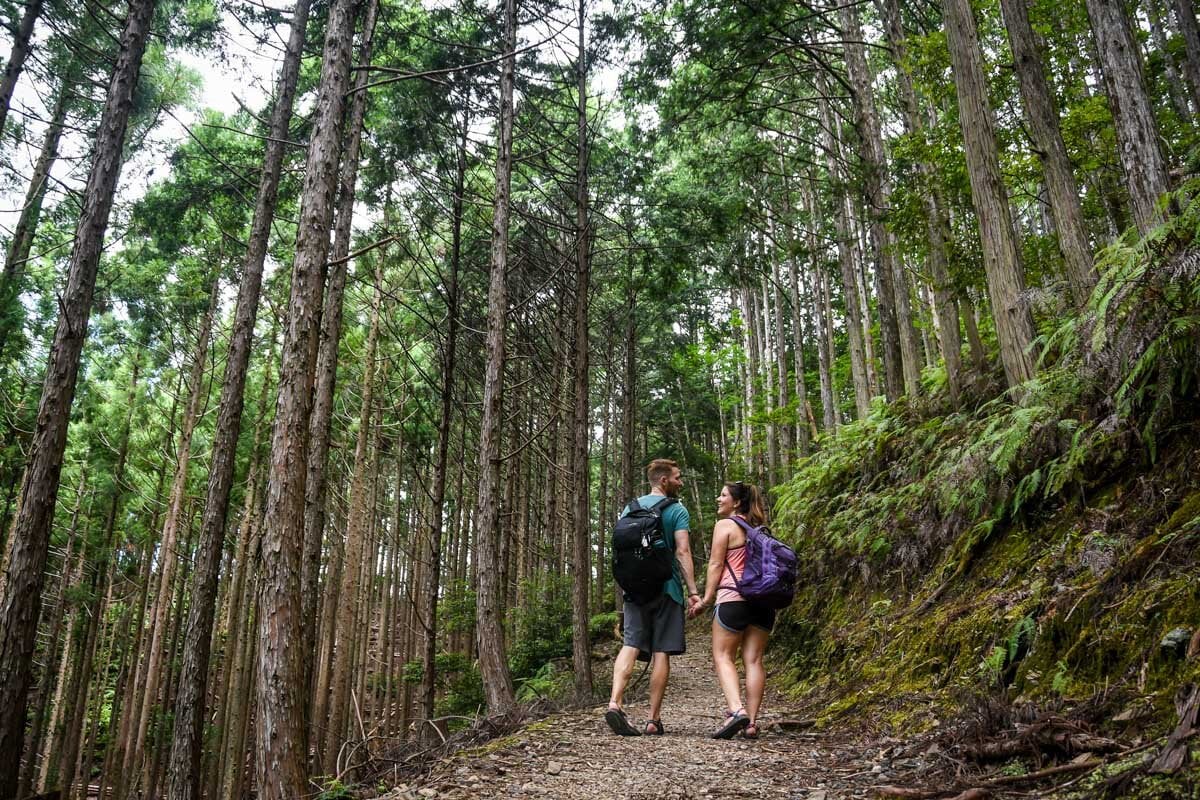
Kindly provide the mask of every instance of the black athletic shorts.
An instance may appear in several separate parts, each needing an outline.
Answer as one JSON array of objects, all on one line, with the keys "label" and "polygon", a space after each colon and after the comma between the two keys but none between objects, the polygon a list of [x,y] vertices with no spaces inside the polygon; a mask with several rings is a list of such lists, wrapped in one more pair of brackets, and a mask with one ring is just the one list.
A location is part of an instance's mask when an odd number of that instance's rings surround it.
[{"label": "black athletic shorts", "polygon": [[624,604],[624,645],[639,648],[638,661],[650,661],[650,653],[665,653],[669,655],[679,655],[685,653],[684,620],[683,607],[664,593],[649,603],[642,605],[626,600]]},{"label": "black athletic shorts", "polygon": [[725,630],[736,633],[744,632],[748,626],[752,625],[768,632],[772,631],[775,622],[776,614],[775,609],[758,606],[744,600],[718,603],[714,612],[717,623]]}]

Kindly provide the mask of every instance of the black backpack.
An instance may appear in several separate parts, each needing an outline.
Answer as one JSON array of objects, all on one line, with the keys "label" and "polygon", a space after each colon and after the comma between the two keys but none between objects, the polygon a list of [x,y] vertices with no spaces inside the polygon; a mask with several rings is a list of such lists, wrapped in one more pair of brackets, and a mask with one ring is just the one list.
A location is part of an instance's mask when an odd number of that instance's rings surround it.
[{"label": "black backpack", "polygon": [[627,513],[617,520],[613,532],[611,552],[613,578],[625,593],[626,598],[640,605],[648,603],[662,594],[664,583],[672,577],[675,563],[674,547],[667,545],[662,523],[662,511],[678,501],[674,498],[665,497],[648,508],[642,507],[636,498],[630,501]]}]

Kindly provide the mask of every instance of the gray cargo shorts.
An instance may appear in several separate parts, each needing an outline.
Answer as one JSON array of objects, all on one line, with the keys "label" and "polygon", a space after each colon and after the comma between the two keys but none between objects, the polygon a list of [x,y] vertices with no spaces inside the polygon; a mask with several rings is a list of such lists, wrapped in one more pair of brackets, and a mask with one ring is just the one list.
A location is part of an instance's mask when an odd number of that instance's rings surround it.
[{"label": "gray cargo shorts", "polygon": [[665,653],[669,655],[680,655],[686,651],[684,628],[684,608],[664,593],[649,603],[640,605],[628,600],[624,601],[624,645],[639,648],[638,661],[650,661],[652,653]]}]

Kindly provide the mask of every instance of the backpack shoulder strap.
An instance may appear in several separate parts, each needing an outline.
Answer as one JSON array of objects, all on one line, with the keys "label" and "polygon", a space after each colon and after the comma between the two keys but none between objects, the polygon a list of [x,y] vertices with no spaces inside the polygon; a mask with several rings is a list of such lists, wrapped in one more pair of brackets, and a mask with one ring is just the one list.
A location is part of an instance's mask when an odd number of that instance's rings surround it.
[{"label": "backpack shoulder strap", "polygon": [[678,502],[677,498],[665,497],[657,502],[650,508],[654,511],[660,513],[670,506]]},{"label": "backpack shoulder strap", "polygon": [[633,513],[631,512],[642,510],[642,506],[641,506],[637,497],[634,497],[628,502],[627,507],[628,513]]},{"label": "backpack shoulder strap", "polygon": [[747,533],[761,529],[755,527],[739,516],[732,515],[726,518],[733,521]]}]

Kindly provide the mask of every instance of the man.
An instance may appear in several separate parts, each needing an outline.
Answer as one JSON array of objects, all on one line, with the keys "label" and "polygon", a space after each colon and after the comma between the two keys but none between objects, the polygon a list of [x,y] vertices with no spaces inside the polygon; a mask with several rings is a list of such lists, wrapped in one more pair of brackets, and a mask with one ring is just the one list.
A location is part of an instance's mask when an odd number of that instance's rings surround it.
[{"label": "man", "polygon": [[[614,733],[625,736],[662,735],[661,708],[670,672],[669,657],[685,652],[684,624],[685,612],[690,616],[697,612],[701,598],[697,592],[689,540],[690,515],[681,502],[674,502],[662,510],[661,523],[666,545],[674,547],[674,567],[659,596],[645,603],[636,603],[626,594],[624,601],[624,628],[623,645],[615,660],[611,695],[605,720]],[[650,699],[650,718],[641,732],[629,722],[622,707],[623,695],[637,660],[651,661]],[[655,459],[646,467],[651,491],[637,500],[640,507],[649,508],[666,498],[677,498],[683,486],[679,467],[673,460]],[[630,511],[627,505],[621,516]]]}]

